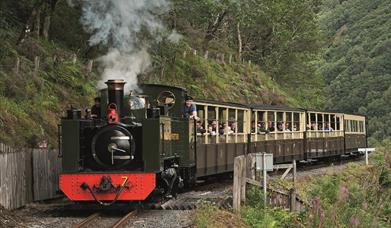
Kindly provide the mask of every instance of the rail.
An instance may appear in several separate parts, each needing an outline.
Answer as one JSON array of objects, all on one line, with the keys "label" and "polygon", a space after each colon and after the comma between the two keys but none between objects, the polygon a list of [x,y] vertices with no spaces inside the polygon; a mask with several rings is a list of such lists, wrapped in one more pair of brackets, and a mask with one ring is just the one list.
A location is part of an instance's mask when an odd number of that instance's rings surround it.
[{"label": "rail", "polygon": [[[94,213],[86,218],[80,222],[72,226],[72,228],[76,228],[93,227],[93,225],[92,224],[98,220],[100,218],[102,218],[102,214],[100,213]],[[129,222],[130,219],[135,217],[138,213],[138,211],[137,210],[133,210],[128,213],[115,222],[111,227],[112,228],[117,228],[125,226],[127,222]]]}]

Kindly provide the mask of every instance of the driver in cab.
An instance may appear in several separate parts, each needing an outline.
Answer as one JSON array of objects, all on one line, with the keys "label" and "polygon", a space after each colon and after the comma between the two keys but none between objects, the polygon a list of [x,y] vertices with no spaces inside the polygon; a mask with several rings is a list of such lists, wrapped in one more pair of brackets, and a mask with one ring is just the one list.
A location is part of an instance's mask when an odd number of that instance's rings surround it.
[{"label": "driver in cab", "polygon": [[186,96],[185,99],[185,103],[183,115],[186,118],[193,119],[197,120],[198,119],[197,114],[197,110],[196,106],[193,102],[193,97],[189,96]]}]

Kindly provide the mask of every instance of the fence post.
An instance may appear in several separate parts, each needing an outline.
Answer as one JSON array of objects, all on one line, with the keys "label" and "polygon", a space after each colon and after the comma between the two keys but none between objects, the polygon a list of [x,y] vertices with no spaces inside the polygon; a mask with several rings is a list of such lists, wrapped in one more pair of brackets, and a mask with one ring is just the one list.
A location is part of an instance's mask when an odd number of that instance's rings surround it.
[{"label": "fence post", "polygon": [[230,54],[229,57],[229,64],[232,64],[232,54]]},{"label": "fence post", "polygon": [[264,206],[266,209],[267,203],[267,181],[266,177],[267,179],[266,163],[266,153],[263,153],[262,155],[263,157],[263,161],[261,162],[263,162],[262,166],[263,170],[263,185],[264,201]]},{"label": "fence post", "polygon": [[77,61],[77,56],[78,55],[74,54],[72,56],[72,61],[73,65],[75,65]]},{"label": "fence post", "polygon": [[225,64],[225,55],[223,52],[221,55],[221,60],[222,64]]},{"label": "fence post", "polygon": [[296,185],[296,160],[293,160],[293,186],[295,189]]},{"label": "fence post", "polygon": [[241,178],[241,202],[245,202],[246,196],[246,185],[247,169],[247,160],[246,156],[244,156],[242,157],[242,161]]},{"label": "fence post", "polygon": [[93,60],[89,60],[87,64],[87,72],[90,73],[92,72],[93,66]]},{"label": "fence post", "polygon": [[15,73],[18,74],[19,73],[20,63],[20,59],[17,55],[16,60],[15,69]]},{"label": "fence post", "polygon": [[39,56],[35,56],[34,61],[34,67],[35,65],[34,70],[34,74],[36,75],[38,73],[40,62]]},{"label": "fence post", "polygon": [[290,211],[293,212],[296,210],[296,193],[295,188],[292,188],[289,193],[290,205]]},{"label": "fence post", "polygon": [[244,156],[239,156],[234,159],[234,173],[233,192],[233,208],[237,210],[240,209],[242,197],[243,175],[243,170]]},{"label": "fence post", "polygon": [[209,53],[208,49],[207,51],[206,49],[204,56],[205,59],[208,59]]}]

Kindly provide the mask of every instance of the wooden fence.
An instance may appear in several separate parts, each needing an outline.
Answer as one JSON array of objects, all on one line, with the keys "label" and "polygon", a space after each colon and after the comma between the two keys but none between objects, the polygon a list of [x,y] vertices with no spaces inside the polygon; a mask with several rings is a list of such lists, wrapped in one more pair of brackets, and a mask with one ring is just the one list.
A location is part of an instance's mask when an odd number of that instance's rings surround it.
[{"label": "wooden fence", "polygon": [[50,199],[57,197],[58,183],[58,175],[61,170],[61,161],[56,150],[36,149],[15,149],[0,143],[0,204],[7,209],[15,209],[23,206],[31,202]]},{"label": "wooden fence", "polygon": [[[234,172],[233,195],[233,209],[239,209],[242,203],[245,202],[247,185],[249,184],[257,186],[262,189],[261,179],[261,175],[256,170],[256,154],[250,154],[246,155],[242,155],[235,158],[234,163]],[[267,188],[267,206],[274,207],[280,207],[289,209],[293,211],[299,212],[304,210],[306,203],[297,196],[294,188],[289,191],[284,191]],[[284,167],[280,165],[279,167]],[[284,172],[284,177],[286,174]]]}]

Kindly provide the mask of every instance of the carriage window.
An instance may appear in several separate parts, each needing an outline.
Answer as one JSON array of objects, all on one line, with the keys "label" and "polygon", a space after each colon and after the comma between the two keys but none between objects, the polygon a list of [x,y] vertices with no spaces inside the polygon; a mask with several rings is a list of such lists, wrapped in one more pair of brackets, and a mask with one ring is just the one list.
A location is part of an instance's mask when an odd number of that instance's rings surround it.
[{"label": "carriage window", "polygon": [[[237,132],[237,126],[235,126],[236,118],[236,110],[234,109],[229,109],[228,116],[228,124],[231,129],[231,131],[233,131],[233,133]],[[232,124],[234,123],[234,129],[232,128]]]},{"label": "carriage window", "polygon": [[254,110],[251,114],[251,133],[255,133],[260,131],[259,130],[257,131],[256,131],[258,127],[257,128],[258,124],[258,121],[257,123],[255,116],[256,118],[257,112],[255,111]]},{"label": "carriage window", "polygon": [[200,121],[204,121],[205,119],[205,115],[204,106],[198,105],[197,106],[197,115],[200,119]]},{"label": "carriage window", "polygon": [[205,133],[206,133],[205,124],[205,113],[204,106],[199,105],[198,107],[197,105],[197,115],[199,118],[196,125],[197,129],[197,135],[201,135]]},{"label": "carriage window", "polygon": [[350,124],[351,132],[355,132],[355,126],[354,125],[355,121],[351,120],[350,119]]},{"label": "carriage window", "polygon": [[275,116],[275,112],[268,111],[267,113],[268,119],[267,127],[270,132],[274,132],[276,129]]},{"label": "carriage window", "polygon": [[294,131],[298,131],[302,130],[299,128],[301,127],[300,124],[300,114],[298,113],[294,113],[293,125],[292,130]]},{"label": "carriage window", "polygon": [[351,120],[350,119],[348,124],[349,126],[349,132],[353,132],[353,121]]},{"label": "carriage window", "polygon": [[328,131],[330,130],[330,115],[328,114],[324,114],[324,123],[323,130]]},{"label": "carriage window", "polygon": [[277,115],[277,131],[283,131],[283,125],[285,124],[283,120],[283,112],[278,112]]},{"label": "carriage window", "polygon": [[218,123],[217,119],[216,108],[212,106],[208,106],[208,121],[207,133],[209,133],[211,135],[217,135],[218,131]]},{"label": "carriage window", "polygon": [[364,132],[363,123],[363,121],[359,121],[359,132]]},{"label": "carriage window", "polygon": [[266,116],[266,112],[257,112],[258,116],[258,132],[267,132],[267,127],[266,118],[265,120]]},{"label": "carriage window", "polygon": [[285,131],[292,131],[292,125],[293,127],[292,118],[292,113],[290,112],[286,112],[286,120],[285,127]]},{"label": "carriage window", "polygon": [[237,128],[237,133],[243,133],[244,131],[244,110],[238,110],[237,120],[236,123],[231,124],[231,128],[233,129]]},{"label": "carriage window", "polygon": [[337,117],[336,120],[336,130],[340,130],[341,129],[340,124],[340,117]]},{"label": "carriage window", "polygon": [[227,120],[228,118],[228,112],[227,108],[219,108],[219,133],[222,134],[228,134],[230,133]]},{"label": "carriage window", "polygon": [[323,126],[324,128],[323,123],[323,115],[321,114],[317,114],[317,130],[323,130]]},{"label": "carriage window", "polygon": [[311,121],[309,128],[310,126],[310,130],[317,130],[316,115],[315,113],[311,113],[310,116],[310,123]]},{"label": "carriage window", "polygon": [[331,120],[330,124],[330,128],[334,130],[336,129],[335,124],[335,115],[331,114],[333,115],[330,115],[330,120]]}]

